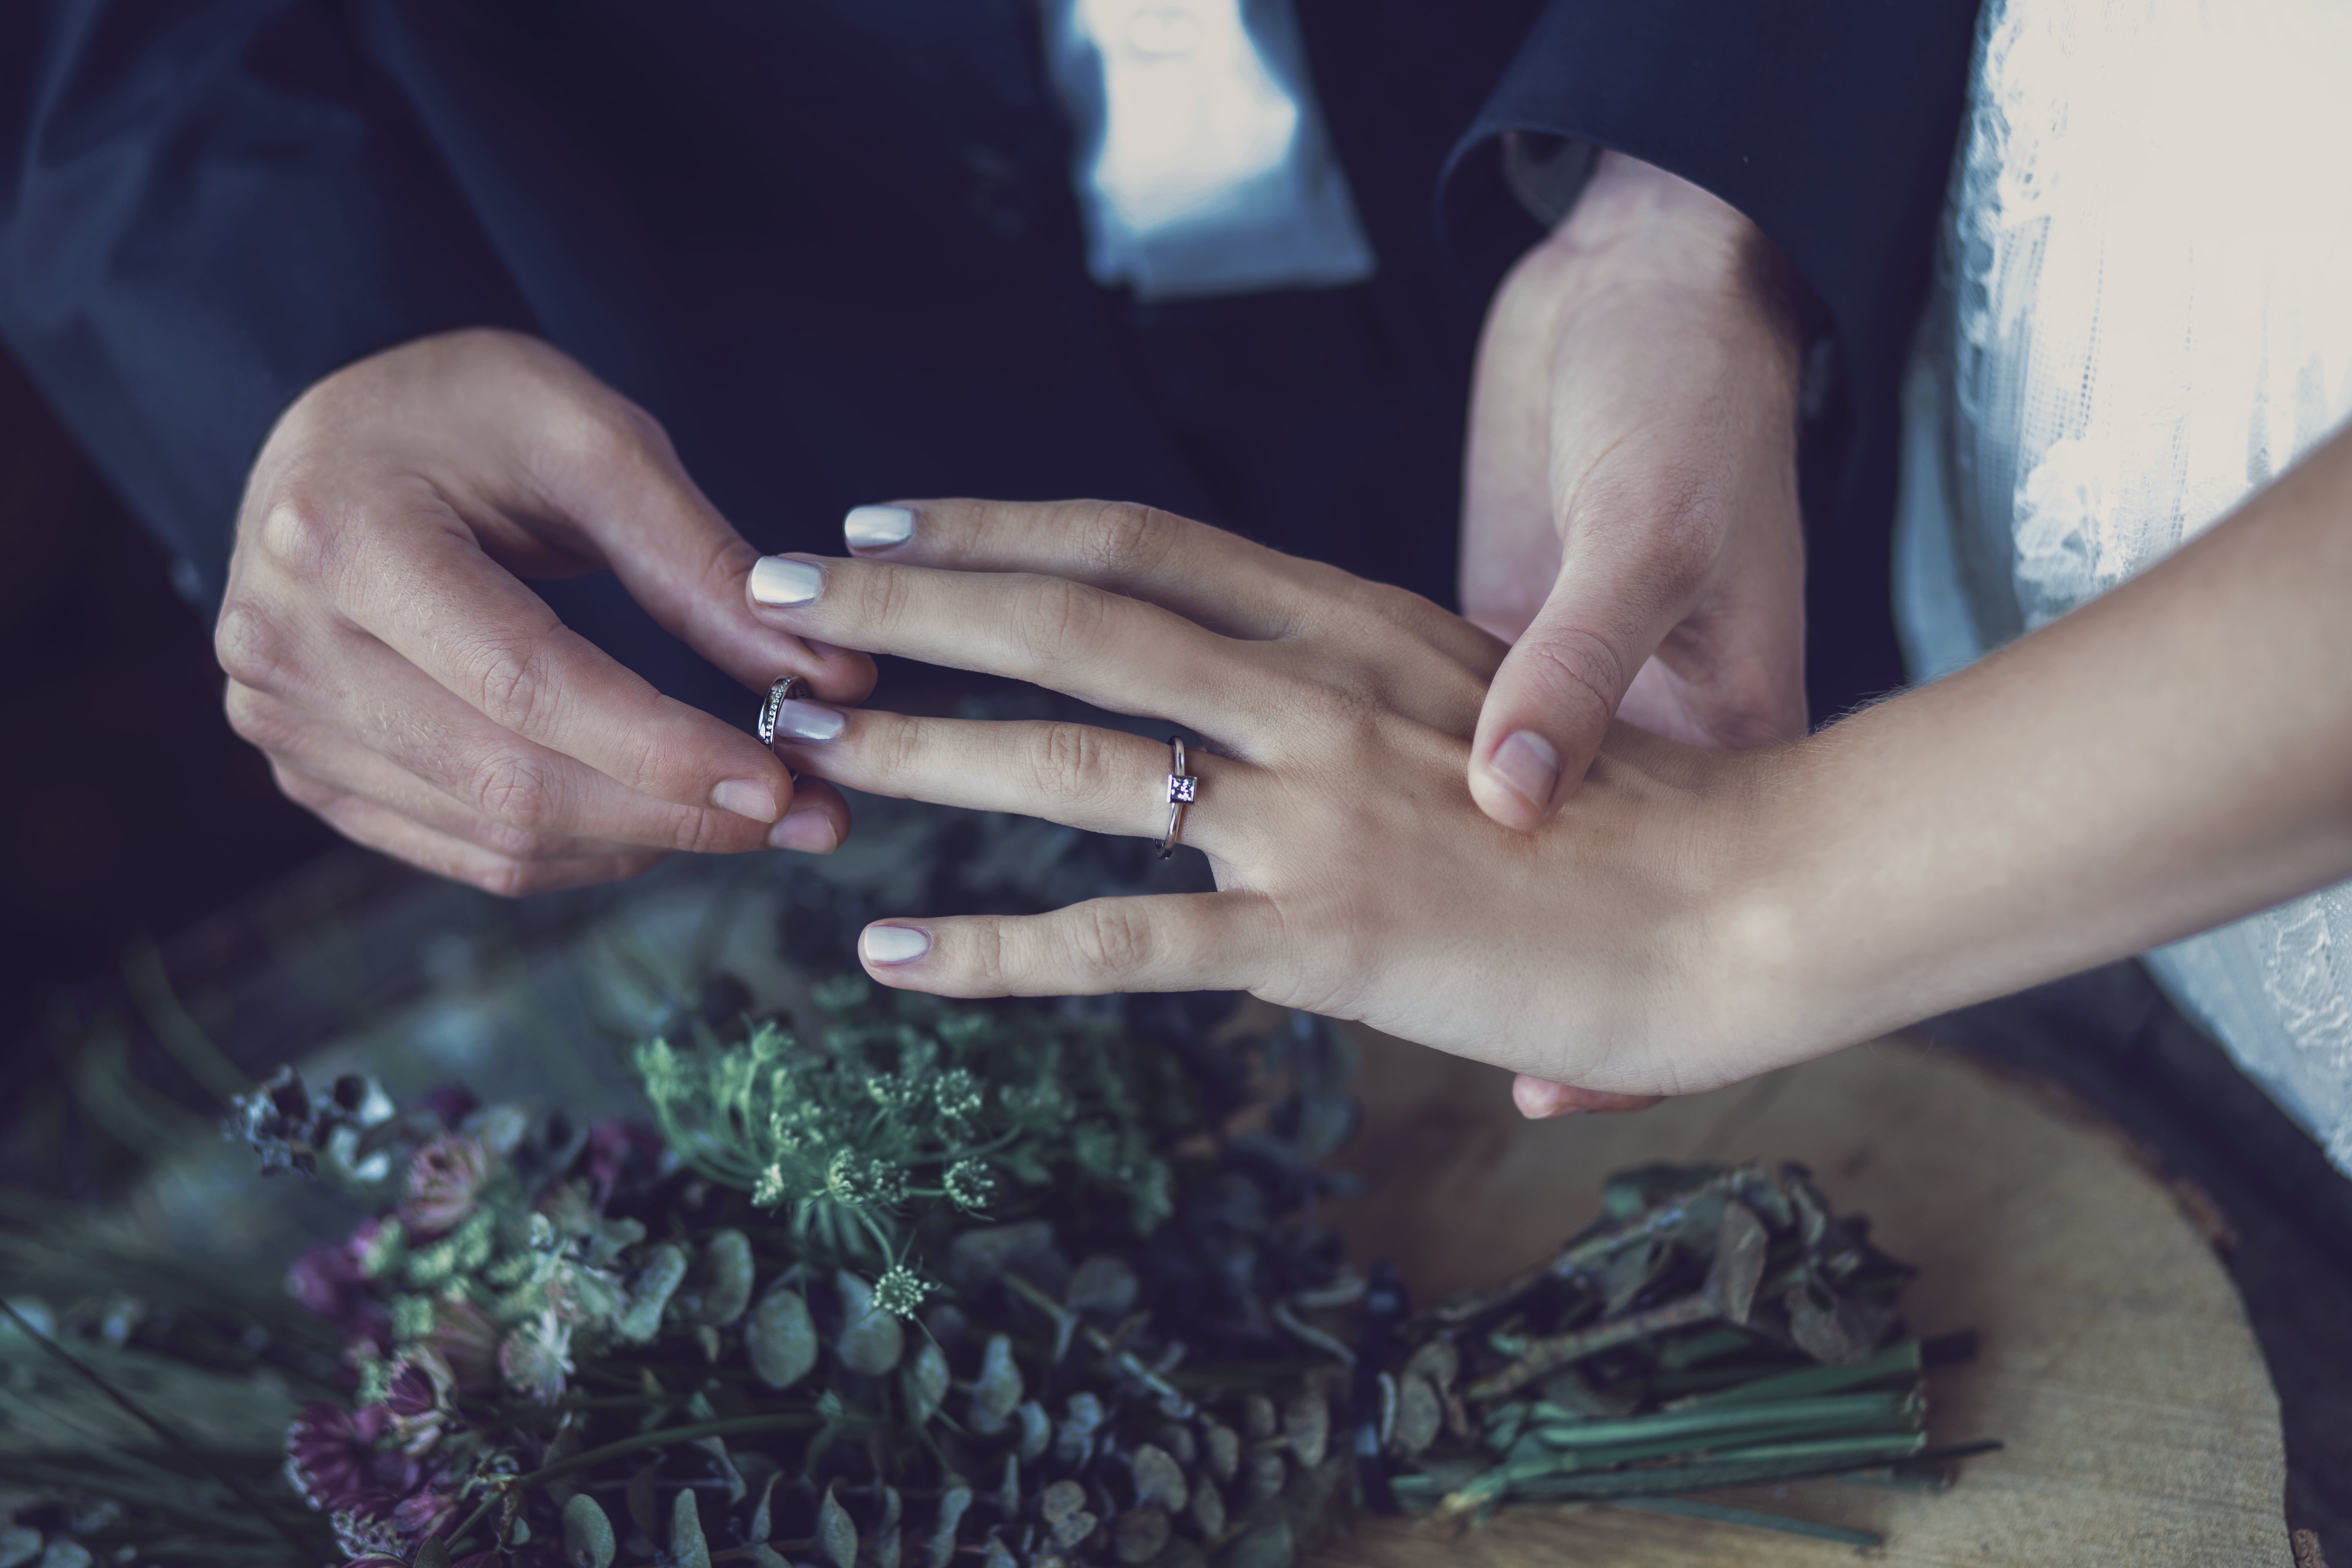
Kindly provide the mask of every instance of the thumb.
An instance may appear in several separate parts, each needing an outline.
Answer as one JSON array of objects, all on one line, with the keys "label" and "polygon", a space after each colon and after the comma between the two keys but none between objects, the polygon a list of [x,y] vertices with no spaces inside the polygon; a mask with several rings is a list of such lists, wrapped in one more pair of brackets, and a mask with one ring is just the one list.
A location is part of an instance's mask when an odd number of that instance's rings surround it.
[{"label": "thumb", "polygon": [[1469,778],[1472,795],[1489,818],[1525,831],[1542,824],[1583,778],[1631,683],[1686,607],[1660,589],[1642,561],[1572,547],[1547,599],[1504,659],[1488,690],[1474,737]]}]

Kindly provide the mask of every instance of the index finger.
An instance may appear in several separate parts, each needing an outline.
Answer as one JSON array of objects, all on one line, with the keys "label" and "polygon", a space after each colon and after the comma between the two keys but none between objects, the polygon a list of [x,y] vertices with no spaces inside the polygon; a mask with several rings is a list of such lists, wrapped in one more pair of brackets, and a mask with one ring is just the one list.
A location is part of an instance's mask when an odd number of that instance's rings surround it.
[{"label": "index finger", "polygon": [[333,575],[336,608],[352,625],[375,637],[501,727],[656,798],[688,805],[712,805],[766,823],[777,821],[792,801],[792,780],[782,763],[749,733],[667,696],[562,623],[549,605],[489,558],[454,519],[409,518],[401,526],[350,531],[355,554]]}]

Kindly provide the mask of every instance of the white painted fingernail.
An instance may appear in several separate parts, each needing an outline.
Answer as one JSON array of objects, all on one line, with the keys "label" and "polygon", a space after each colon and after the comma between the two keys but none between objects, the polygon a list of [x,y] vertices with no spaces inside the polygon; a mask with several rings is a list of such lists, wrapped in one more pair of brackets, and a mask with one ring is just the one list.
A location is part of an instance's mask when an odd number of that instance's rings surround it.
[{"label": "white painted fingernail", "polygon": [[887,547],[904,543],[912,536],[916,521],[914,510],[901,506],[863,505],[853,509],[845,514],[843,528],[845,542],[852,547]]},{"label": "white painted fingernail", "polygon": [[768,841],[772,847],[819,854],[829,853],[839,846],[839,837],[832,823],[821,811],[813,807],[786,815],[771,831]]},{"label": "white painted fingernail", "polygon": [[774,727],[776,735],[814,742],[832,741],[840,735],[846,722],[841,711],[821,704],[797,700],[787,700],[778,705]]},{"label": "white painted fingernail", "polygon": [[861,957],[867,962],[879,964],[897,964],[920,958],[931,949],[931,934],[919,927],[877,924],[864,928],[859,945]]},{"label": "white painted fingernail", "polygon": [[765,556],[756,562],[750,577],[750,591],[754,601],[761,605],[781,607],[804,605],[815,599],[823,589],[824,570],[815,564],[782,556]]},{"label": "white painted fingernail", "polygon": [[721,782],[711,790],[710,800],[713,806],[766,824],[776,822],[780,809],[769,786],[761,781],[747,779],[729,779]]},{"label": "white painted fingernail", "polygon": [[1514,731],[1497,747],[1488,765],[1490,773],[1506,786],[1540,810],[1549,805],[1558,784],[1561,769],[1559,753],[1548,740],[1533,731]]}]

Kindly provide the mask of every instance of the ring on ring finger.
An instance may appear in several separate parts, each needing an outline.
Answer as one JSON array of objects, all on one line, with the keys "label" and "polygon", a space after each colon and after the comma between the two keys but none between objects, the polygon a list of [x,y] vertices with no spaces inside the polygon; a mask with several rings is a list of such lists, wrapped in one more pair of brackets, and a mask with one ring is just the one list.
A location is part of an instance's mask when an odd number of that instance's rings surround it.
[{"label": "ring on ring finger", "polygon": [[1188,773],[1185,744],[1181,737],[1171,735],[1169,740],[1171,756],[1171,768],[1166,778],[1166,798],[1170,810],[1167,828],[1160,845],[1160,858],[1170,858],[1180,840],[1188,809],[1196,799],[1199,782],[1197,776]]}]

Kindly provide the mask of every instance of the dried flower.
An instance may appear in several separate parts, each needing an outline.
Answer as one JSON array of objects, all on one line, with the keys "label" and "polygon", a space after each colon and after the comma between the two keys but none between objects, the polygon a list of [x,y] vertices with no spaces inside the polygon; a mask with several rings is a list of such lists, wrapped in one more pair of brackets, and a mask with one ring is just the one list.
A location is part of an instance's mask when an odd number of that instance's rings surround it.
[{"label": "dried flower", "polygon": [[400,1217],[412,1231],[429,1237],[452,1230],[471,1216],[489,1174],[490,1156],[480,1142],[468,1134],[445,1132],[431,1139],[414,1153],[406,1175],[405,1193],[400,1206]]},{"label": "dried flower", "polygon": [[399,1500],[416,1486],[419,1468],[407,1456],[382,1449],[381,1441],[391,1429],[391,1414],[382,1405],[369,1405],[354,1412],[320,1402],[305,1405],[288,1432],[287,1479],[312,1508],[374,1519],[388,1516]]}]

